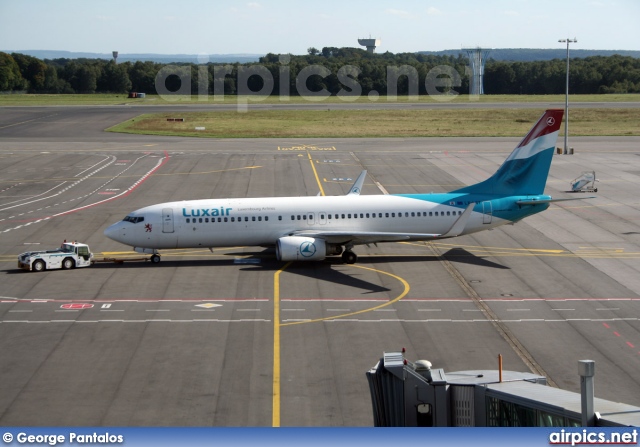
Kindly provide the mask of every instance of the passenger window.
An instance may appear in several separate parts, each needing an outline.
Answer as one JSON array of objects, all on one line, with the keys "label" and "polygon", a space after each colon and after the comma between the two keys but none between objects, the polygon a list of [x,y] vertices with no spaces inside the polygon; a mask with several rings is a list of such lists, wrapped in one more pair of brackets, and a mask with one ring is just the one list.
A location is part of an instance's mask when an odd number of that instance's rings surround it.
[{"label": "passenger window", "polygon": [[190,223],[190,218],[187,218],[186,221],[186,223]]},{"label": "passenger window", "polygon": [[[415,213],[413,211],[411,214],[411,217],[415,217]],[[418,214],[419,216],[419,213]]]},{"label": "passenger window", "polygon": [[429,212],[429,216],[432,216],[434,214],[431,212]]},{"label": "passenger window", "polygon": [[449,215],[450,217],[450,212],[449,211],[446,212],[448,217]]},{"label": "passenger window", "polygon": [[224,222],[228,222],[228,218],[226,217],[224,217]]},{"label": "passenger window", "polygon": [[367,214],[366,212],[366,218],[369,218],[370,217],[368,212]]},{"label": "passenger window", "polygon": [[281,221],[282,220],[282,216],[278,216],[278,220]]},{"label": "passenger window", "polygon": [[[218,222],[222,222],[222,218],[218,217]],[[226,222],[226,217],[225,220]]]},{"label": "passenger window", "polygon": [[328,216],[329,221],[330,220],[332,219],[332,215],[330,213]]},{"label": "passenger window", "polygon": [[203,218],[199,218],[199,223],[202,223],[203,222]]},{"label": "passenger window", "polygon": [[256,222],[254,221],[256,221],[256,217],[254,216],[252,216],[252,221]]},{"label": "passenger window", "polygon": [[267,221],[269,220],[269,217],[267,216],[265,216],[264,220]]},{"label": "passenger window", "polygon": [[350,220],[351,218],[351,214],[348,214],[347,216]]},{"label": "passenger window", "polygon": [[385,217],[388,218],[389,217],[389,213],[385,213]]},{"label": "passenger window", "polygon": [[299,215],[297,215],[297,220],[301,220],[301,216]]},{"label": "passenger window", "polygon": [[262,221],[262,216],[258,216],[258,221]]},{"label": "passenger window", "polygon": [[233,217],[231,217],[231,222],[235,222],[235,218]]},{"label": "passenger window", "polygon": [[395,217],[395,213],[391,213],[391,217]]},{"label": "passenger window", "polygon": [[205,218],[205,223],[208,223],[209,221],[209,219],[207,218]]},{"label": "passenger window", "polygon": [[345,214],[342,214],[341,217],[343,219],[345,219]]}]

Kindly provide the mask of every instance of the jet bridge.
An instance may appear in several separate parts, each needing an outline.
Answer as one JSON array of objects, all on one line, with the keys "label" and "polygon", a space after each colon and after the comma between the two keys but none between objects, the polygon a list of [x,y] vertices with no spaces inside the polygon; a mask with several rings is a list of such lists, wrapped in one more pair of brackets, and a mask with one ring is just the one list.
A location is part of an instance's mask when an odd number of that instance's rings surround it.
[{"label": "jet bridge", "polygon": [[496,370],[474,370],[446,373],[441,368],[432,369],[429,361],[421,360],[414,362],[408,361],[402,352],[385,352],[379,362],[366,373],[371,395],[374,425],[381,427],[461,427],[501,426],[518,427],[640,426],[640,407],[593,398],[593,376],[594,366],[592,361],[580,361],[578,370],[581,376],[582,392],[577,393],[546,386],[546,377],[530,373]]}]

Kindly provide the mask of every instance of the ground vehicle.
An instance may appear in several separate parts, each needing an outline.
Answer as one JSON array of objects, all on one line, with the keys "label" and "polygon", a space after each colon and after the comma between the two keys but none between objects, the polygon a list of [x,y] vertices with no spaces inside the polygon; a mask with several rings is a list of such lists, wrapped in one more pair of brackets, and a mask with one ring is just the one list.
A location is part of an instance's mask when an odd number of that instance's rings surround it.
[{"label": "ground vehicle", "polygon": [[26,252],[19,255],[18,260],[18,267],[28,271],[43,271],[47,269],[72,269],[78,267],[87,267],[91,265],[93,260],[93,255],[90,251],[89,246],[85,244],[74,242],[67,242],[65,241],[60,248],[53,250]]}]

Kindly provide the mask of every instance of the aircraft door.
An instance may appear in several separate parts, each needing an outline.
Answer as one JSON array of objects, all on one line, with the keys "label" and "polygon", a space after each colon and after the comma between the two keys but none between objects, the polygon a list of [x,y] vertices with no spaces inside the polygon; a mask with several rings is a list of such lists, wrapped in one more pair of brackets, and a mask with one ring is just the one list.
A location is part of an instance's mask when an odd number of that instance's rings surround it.
[{"label": "aircraft door", "polygon": [[482,201],[483,211],[483,224],[491,224],[492,222],[492,202],[488,201],[484,201],[483,203]]},{"label": "aircraft door", "polygon": [[163,224],[163,233],[172,233],[174,232],[174,228],[173,209],[171,208],[166,208],[164,209],[163,210],[163,218],[162,216]]}]

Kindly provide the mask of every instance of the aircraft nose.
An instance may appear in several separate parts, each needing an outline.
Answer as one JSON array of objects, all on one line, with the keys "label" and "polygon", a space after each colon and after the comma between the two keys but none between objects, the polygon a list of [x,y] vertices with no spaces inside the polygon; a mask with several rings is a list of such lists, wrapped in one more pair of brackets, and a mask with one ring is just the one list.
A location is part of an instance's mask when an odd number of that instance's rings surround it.
[{"label": "aircraft nose", "polygon": [[119,222],[109,226],[109,227],[104,230],[104,235],[109,238],[118,242],[123,242],[123,237],[124,235],[122,231],[122,226],[121,222]]}]

